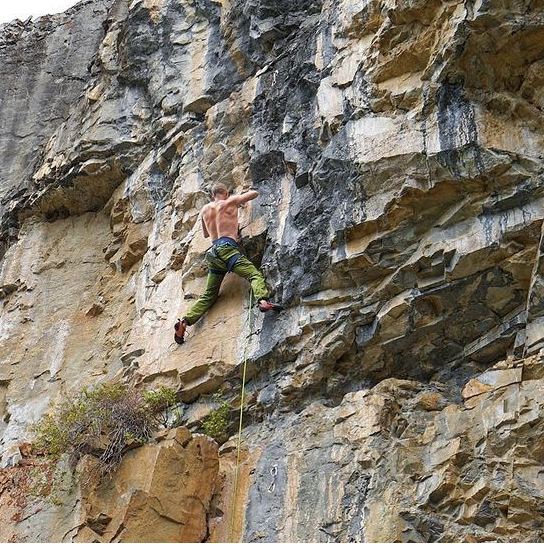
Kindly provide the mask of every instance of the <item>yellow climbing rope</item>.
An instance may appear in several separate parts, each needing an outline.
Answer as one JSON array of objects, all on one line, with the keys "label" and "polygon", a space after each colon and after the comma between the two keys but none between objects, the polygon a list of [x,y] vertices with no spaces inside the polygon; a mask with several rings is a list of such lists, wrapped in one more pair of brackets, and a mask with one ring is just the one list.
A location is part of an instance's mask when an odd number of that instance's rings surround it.
[{"label": "yellow climbing rope", "polygon": [[247,320],[248,328],[243,351],[242,389],[241,394],[239,421],[235,470],[234,477],[234,486],[232,498],[232,508],[229,535],[229,541],[234,543],[234,527],[236,515],[236,501],[238,489],[238,478],[240,458],[241,440],[243,421],[243,413],[245,394],[247,359],[247,351],[252,331],[252,320],[253,314],[252,310],[253,304],[253,293],[250,288],[250,296]]}]

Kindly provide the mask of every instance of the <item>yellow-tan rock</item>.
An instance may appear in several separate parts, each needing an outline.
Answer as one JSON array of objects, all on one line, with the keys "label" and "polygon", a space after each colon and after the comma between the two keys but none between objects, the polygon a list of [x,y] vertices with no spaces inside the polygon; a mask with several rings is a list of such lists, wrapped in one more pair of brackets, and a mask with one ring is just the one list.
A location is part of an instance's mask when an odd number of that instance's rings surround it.
[{"label": "yellow-tan rock", "polygon": [[[63,13],[0,26],[0,464],[0,538],[33,541],[407,541],[542,541],[542,408],[544,368],[544,207],[542,148],[544,141],[544,6],[531,0],[482,2],[403,0],[88,0]],[[165,431],[159,442],[130,450],[109,485],[84,487],[65,462],[42,469],[47,481],[33,482],[30,424],[84,387],[117,380],[143,390],[165,385],[176,389],[187,430]],[[262,269],[273,299],[286,307],[277,317],[251,309],[247,282],[227,274],[214,308],[190,330],[184,346],[174,343],[173,327],[204,290],[207,272],[203,255],[211,242],[202,235],[199,214],[217,180],[238,193],[254,187],[260,196],[240,209],[241,240],[246,254]],[[199,434],[206,418],[224,401],[230,406],[221,449]],[[243,367],[246,371],[238,491],[233,491]],[[51,500],[21,500],[27,487],[48,490],[57,481]]]}]

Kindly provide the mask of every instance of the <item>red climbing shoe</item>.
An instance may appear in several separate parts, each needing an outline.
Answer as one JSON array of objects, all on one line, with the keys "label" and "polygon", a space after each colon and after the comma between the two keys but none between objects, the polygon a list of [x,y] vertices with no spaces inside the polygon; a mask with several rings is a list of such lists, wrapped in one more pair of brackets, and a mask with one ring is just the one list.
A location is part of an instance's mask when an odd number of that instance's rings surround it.
[{"label": "red climbing shoe", "polygon": [[178,320],[178,321],[174,326],[175,331],[176,331],[174,335],[175,342],[181,345],[185,342],[184,336],[187,326],[187,324],[185,320]]},{"label": "red climbing shoe", "polygon": [[264,313],[264,312],[271,311],[279,312],[283,310],[284,309],[281,305],[270,302],[263,299],[259,301],[258,306],[260,311]]}]

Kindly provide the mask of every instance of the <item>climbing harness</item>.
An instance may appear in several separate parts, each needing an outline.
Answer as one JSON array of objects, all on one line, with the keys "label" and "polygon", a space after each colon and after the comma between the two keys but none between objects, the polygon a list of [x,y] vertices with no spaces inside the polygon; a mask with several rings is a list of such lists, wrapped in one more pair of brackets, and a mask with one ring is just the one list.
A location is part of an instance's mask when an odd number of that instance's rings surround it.
[{"label": "climbing harness", "polygon": [[236,514],[236,500],[238,489],[238,483],[240,456],[242,428],[243,424],[243,412],[245,396],[246,373],[247,367],[247,352],[251,336],[252,322],[253,293],[250,288],[250,297],[247,320],[248,326],[248,332],[246,335],[243,352],[242,388],[241,395],[239,419],[239,424],[236,453],[236,460],[234,478],[234,488],[232,498],[232,506],[231,519],[229,533],[229,541],[234,543],[234,526]]},{"label": "climbing harness", "polygon": [[214,241],[211,247],[206,251],[205,256],[206,260],[213,266],[217,260],[222,261],[222,260],[217,251],[217,248],[226,246],[236,248],[239,252],[229,257],[227,261],[223,261],[227,268],[226,271],[210,269],[210,272],[220,274],[226,274],[226,272],[232,272],[235,264],[242,255],[239,248],[239,243],[231,237],[221,237]]}]

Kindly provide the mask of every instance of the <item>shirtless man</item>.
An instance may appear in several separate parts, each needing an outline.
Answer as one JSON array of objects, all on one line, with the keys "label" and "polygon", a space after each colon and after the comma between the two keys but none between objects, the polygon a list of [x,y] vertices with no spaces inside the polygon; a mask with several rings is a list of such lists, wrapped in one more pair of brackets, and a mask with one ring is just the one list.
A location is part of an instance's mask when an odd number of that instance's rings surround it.
[{"label": "shirtless man", "polygon": [[187,327],[197,322],[209,309],[215,302],[218,296],[220,286],[226,273],[231,271],[244,278],[250,282],[254,298],[258,303],[259,311],[266,312],[271,310],[280,311],[282,307],[267,300],[269,295],[262,274],[238,249],[239,230],[238,217],[238,206],[258,197],[258,192],[253,190],[237,195],[229,196],[226,186],[220,183],[213,185],[212,192],[214,201],[205,205],[201,212],[203,232],[206,238],[211,236],[213,245],[206,253],[206,259],[208,266],[208,274],[205,292],[191,308],[184,318],[176,323],[174,339],[179,344],[184,343],[184,335]]}]

